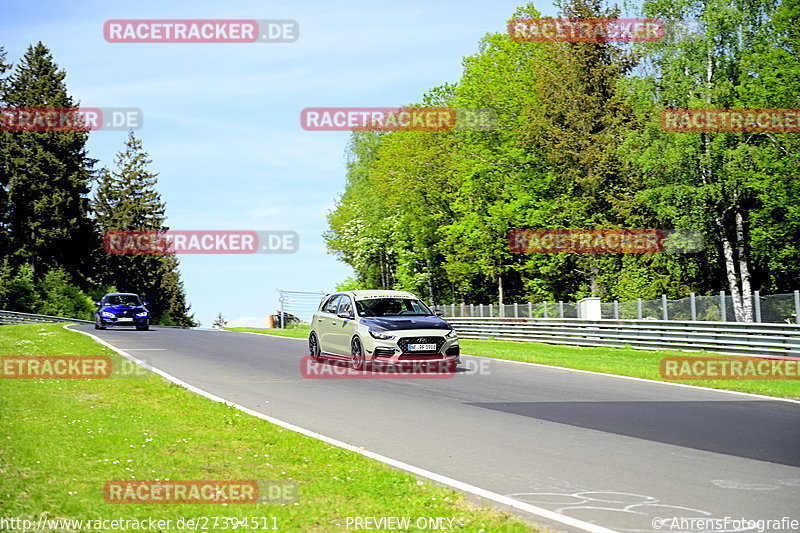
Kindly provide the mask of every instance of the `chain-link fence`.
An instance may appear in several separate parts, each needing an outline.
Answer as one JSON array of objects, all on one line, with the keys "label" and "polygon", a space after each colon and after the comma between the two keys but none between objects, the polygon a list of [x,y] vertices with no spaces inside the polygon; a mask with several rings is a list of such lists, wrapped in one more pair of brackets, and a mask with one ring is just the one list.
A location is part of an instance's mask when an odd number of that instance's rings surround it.
[{"label": "chain-link fence", "polygon": [[[707,321],[719,321],[736,322],[733,298],[725,292],[721,292],[717,295],[697,296],[693,294],[689,298],[669,299],[664,295],[658,300],[614,301],[601,303],[601,318],[606,319],[644,320]],[[520,318],[580,318],[576,302],[526,302],[500,305],[494,304],[449,304],[441,306],[446,316],[456,318],[487,317]],[[752,322],[800,324],[800,290],[785,294],[761,295],[756,290],[751,297],[752,307]]]}]

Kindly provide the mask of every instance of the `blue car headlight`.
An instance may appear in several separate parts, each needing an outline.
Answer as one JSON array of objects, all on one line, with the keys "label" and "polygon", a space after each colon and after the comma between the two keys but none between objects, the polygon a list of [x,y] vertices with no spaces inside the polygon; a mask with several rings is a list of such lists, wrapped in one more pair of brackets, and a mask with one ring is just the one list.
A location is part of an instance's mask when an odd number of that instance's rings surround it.
[{"label": "blue car headlight", "polygon": [[148,316],[148,312],[146,311],[145,312],[141,312],[134,315],[137,317],[146,317]]},{"label": "blue car headlight", "polygon": [[381,340],[389,340],[394,339],[394,335],[391,335],[382,331],[371,328],[368,329],[369,333],[373,338]]},{"label": "blue car headlight", "polygon": [[103,317],[110,318],[114,318],[115,316],[113,313],[104,311],[101,313]]}]

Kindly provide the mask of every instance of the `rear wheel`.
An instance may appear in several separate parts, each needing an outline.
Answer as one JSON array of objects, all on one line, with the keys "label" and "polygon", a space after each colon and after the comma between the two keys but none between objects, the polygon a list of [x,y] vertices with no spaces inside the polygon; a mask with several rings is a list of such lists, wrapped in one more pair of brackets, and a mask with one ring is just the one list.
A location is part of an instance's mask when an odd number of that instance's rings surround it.
[{"label": "rear wheel", "polygon": [[321,355],[321,350],[318,339],[315,333],[311,332],[308,339],[309,351],[311,358],[316,362],[320,361]]},{"label": "rear wheel", "polygon": [[362,344],[356,336],[351,342],[351,351],[352,357],[351,361],[353,369],[358,370],[366,370],[366,361],[364,356]]}]

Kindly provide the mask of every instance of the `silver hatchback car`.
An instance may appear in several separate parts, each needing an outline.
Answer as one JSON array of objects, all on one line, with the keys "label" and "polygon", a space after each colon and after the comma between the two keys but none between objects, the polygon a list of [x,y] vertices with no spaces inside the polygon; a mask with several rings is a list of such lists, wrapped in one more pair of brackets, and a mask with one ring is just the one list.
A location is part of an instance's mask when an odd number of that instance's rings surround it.
[{"label": "silver hatchback car", "polygon": [[325,296],[313,317],[308,341],[310,354],[316,360],[325,357],[350,361],[354,369],[361,370],[371,365],[411,365],[443,368],[454,370],[460,362],[460,349],[457,335],[453,328],[412,293],[403,291],[375,290],[359,290],[338,292]]}]

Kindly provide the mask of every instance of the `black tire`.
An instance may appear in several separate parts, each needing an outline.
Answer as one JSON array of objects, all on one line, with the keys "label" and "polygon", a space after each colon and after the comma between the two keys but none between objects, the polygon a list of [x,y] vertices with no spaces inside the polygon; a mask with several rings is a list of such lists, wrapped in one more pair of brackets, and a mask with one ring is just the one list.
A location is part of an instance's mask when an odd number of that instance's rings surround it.
[{"label": "black tire", "polygon": [[309,354],[313,361],[318,362],[321,360],[321,348],[317,337],[315,333],[311,332],[309,336],[308,342],[309,348]]},{"label": "black tire", "polygon": [[361,371],[367,369],[367,363],[363,351],[363,347],[358,337],[354,337],[351,342],[351,353],[352,357],[351,362],[353,369]]},{"label": "black tire", "polygon": [[139,331],[148,331],[149,329],[149,323],[146,324],[142,326],[136,326],[136,330]]},{"label": "black tire", "polygon": [[107,328],[101,325],[102,323],[100,319],[98,317],[95,321],[95,325],[94,326],[96,330],[104,330]]}]

